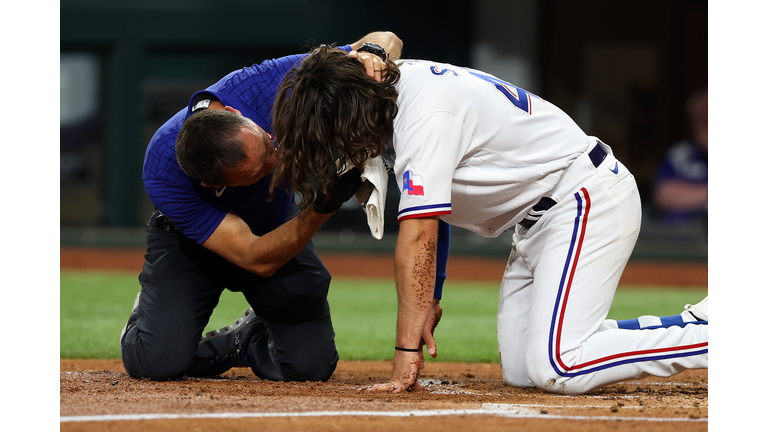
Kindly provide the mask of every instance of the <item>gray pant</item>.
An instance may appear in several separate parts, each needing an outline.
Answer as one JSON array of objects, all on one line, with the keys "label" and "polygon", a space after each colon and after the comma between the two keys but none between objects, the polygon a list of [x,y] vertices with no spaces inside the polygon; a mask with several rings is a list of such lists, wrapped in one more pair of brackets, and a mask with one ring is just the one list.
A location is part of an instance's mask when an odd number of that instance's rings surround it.
[{"label": "gray pant", "polygon": [[148,223],[147,248],[144,266],[139,278],[142,288],[139,305],[129,321],[135,321],[120,344],[125,370],[133,377],[159,380],[178,379],[191,372],[195,364],[195,353],[203,331],[224,289],[242,293],[255,312],[264,321],[266,333],[253,338],[248,344],[248,358],[254,374],[263,379],[285,381],[328,380],[335,369],[338,359],[327,297],[331,276],[315,253],[311,242],[292,259],[270,277],[260,277],[237,266],[196,243],[171,226],[158,223],[159,212],[154,211]]}]

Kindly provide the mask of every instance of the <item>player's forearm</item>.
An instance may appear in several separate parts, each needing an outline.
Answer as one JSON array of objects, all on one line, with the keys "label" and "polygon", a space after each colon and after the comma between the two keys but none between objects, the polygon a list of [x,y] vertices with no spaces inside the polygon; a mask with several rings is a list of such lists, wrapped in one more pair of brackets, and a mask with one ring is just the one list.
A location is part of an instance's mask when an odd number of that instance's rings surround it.
[{"label": "player's forearm", "polygon": [[373,32],[365,36],[355,43],[351,44],[352,49],[356,51],[358,49],[366,42],[376,44],[382,46],[388,54],[389,60],[396,60],[400,58],[403,46],[403,42],[392,32]]},{"label": "player's forearm", "polygon": [[398,310],[396,346],[412,349],[419,347],[426,319],[432,304],[434,288],[437,247],[437,219],[413,219],[401,222],[397,243],[395,260],[396,282],[398,293]]}]

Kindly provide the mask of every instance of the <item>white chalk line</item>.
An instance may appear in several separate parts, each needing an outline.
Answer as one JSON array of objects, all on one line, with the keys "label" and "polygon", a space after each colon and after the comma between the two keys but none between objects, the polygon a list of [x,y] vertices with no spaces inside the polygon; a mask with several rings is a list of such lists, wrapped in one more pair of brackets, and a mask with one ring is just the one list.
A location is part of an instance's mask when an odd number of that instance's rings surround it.
[{"label": "white chalk line", "polygon": [[431,410],[391,411],[320,411],[298,412],[246,413],[241,412],[233,413],[209,413],[187,414],[157,413],[135,414],[121,414],[82,416],[60,416],[60,422],[94,422],[117,421],[156,420],[201,419],[283,418],[318,417],[334,417],[338,416],[353,417],[425,417],[465,415],[492,415],[509,418],[563,419],[570,420],[607,421],[677,422],[707,422],[708,418],[700,419],[673,417],[659,418],[647,417],[591,416],[543,414],[540,410],[543,406],[533,410],[527,406],[512,404],[496,404],[486,403],[479,409]]}]

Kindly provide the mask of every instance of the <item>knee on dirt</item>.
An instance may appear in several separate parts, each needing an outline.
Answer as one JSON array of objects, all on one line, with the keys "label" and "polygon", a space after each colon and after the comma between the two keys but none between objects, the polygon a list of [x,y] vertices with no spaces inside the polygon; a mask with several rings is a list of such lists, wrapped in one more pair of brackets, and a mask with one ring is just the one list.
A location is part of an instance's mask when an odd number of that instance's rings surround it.
[{"label": "knee on dirt", "polygon": [[500,363],[503,379],[508,384],[517,387],[532,387],[534,386],[529,377],[527,369],[525,365],[525,359],[524,355],[517,355],[509,354],[507,350],[504,354],[500,354]]},{"label": "knee on dirt", "polygon": [[123,362],[127,373],[134,378],[146,378],[156,381],[180,380],[192,367],[194,362],[194,355],[190,354],[184,355],[178,354],[174,355],[172,352],[158,353],[154,355],[150,354],[140,359],[131,360],[130,355],[126,357],[126,353],[124,349],[123,358]]},{"label": "knee on dirt", "polygon": [[541,355],[532,354],[532,350],[529,350],[526,356],[526,363],[529,377],[533,385],[546,391],[559,394],[574,395],[581,394],[591,389],[585,387],[583,381],[580,377],[568,377],[560,375],[556,369],[552,366],[548,353]]},{"label": "knee on dirt", "polygon": [[280,367],[284,376],[286,381],[328,381],[337,367],[338,357],[334,349],[333,356],[317,356],[313,358],[307,358],[292,362],[288,364],[282,363]]}]

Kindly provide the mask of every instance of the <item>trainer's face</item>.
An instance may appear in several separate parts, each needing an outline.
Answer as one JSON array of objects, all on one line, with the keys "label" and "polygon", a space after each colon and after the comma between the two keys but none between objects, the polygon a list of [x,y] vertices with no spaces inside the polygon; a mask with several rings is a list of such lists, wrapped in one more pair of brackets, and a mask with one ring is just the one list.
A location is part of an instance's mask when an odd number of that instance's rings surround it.
[{"label": "trainer's face", "polygon": [[242,128],[239,137],[243,145],[247,158],[243,160],[237,165],[225,171],[224,176],[227,182],[226,186],[248,186],[254,184],[273,171],[277,165],[277,158],[274,143],[274,138],[249,119],[248,125]]},{"label": "trainer's face", "polygon": [[[234,167],[228,169],[223,173],[227,184],[219,185],[210,185],[202,182],[203,187],[212,187],[219,188],[225,186],[248,186],[254,184],[274,170],[277,165],[274,137],[266,132],[251,120],[246,117],[247,125],[242,128],[239,134],[239,139],[243,146],[244,151],[247,157]],[[216,101],[211,104],[210,109],[221,109],[242,115],[240,111]]]}]

